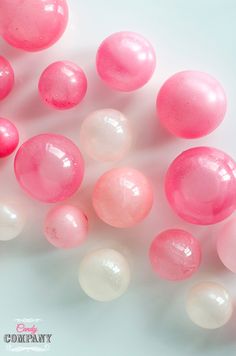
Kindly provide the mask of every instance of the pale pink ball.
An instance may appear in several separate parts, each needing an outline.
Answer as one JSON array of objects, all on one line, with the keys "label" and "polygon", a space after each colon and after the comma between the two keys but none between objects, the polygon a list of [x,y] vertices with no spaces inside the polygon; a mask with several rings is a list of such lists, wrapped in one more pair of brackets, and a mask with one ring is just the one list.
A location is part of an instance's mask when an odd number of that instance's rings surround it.
[{"label": "pale pink ball", "polygon": [[80,67],[73,63],[68,61],[59,61],[51,64],[47,67],[41,75],[38,86],[39,92],[41,97],[45,103],[54,108],[61,110],[68,109],[72,108],[80,103],[84,97],[86,93],[87,89],[87,80],[85,75],[83,71]]},{"label": "pale pink ball", "polygon": [[234,216],[234,217],[224,224],[222,228],[220,229],[219,234],[217,240],[217,249],[218,255],[223,264],[230,270],[235,273],[236,273],[236,216]]},{"label": "pale pink ball", "polygon": [[16,148],[19,142],[19,136],[18,131],[15,125],[10,121],[4,118],[0,118],[0,158],[5,157],[11,154]]},{"label": "pale pink ball", "polygon": [[153,269],[161,278],[174,281],[179,280],[183,280],[192,276],[199,268],[201,260],[201,249],[199,241],[192,235],[184,230],[176,229],[170,229],[162,232],[152,241],[149,251],[149,257]]},{"label": "pale pink ball", "polygon": [[96,60],[97,71],[101,79],[110,87],[116,90],[122,91],[126,91],[126,92],[135,90],[145,85],[150,79],[155,69],[156,61],[155,51],[149,41],[142,36],[136,33],[123,31],[115,33],[106,38],[101,44],[99,48],[98,48]]},{"label": "pale pink ball", "polygon": [[13,87],[14,83],[14,73],[13,69],[10,64],[4,57],[0,56],[0,100],[3,100],[11,91]]},{"label": "pale pink ball", "polygon": [[3,38],[12,46],[28,51],[37,51],[45,49],[52,45],[61,37],[65,30],[68,20],[68,9],[66,0],[24,0],[26,1],[18,0],[0,0],[0,32]]},{"label": "pale pink ball", "polygon": [[210,147],[196,147],[185,151],[176,158],[171,164],[167,172],[165,180],[165,188],[168,201],[174,210],[180,217],[189,222],[194,224],[205,225],[213,224],[225,219],[234,212],[236,199],[236,164],[228,155],[221,151]]},{"label": "pale pink ball", "polygon": [[185,138],[195,138],[205,136],[217,128],[224,118],[227,106],[225,93],[220,83],[208,74],[196,71],[183,71],[174,75],[167,80],[161,88],[157,97],[157,111],[158,117],[165,128],[171,132],[174,135]]},{"label": "pale pink ball", "polygon": [[150,211],[153,201],[153,192],[152,187],[148,179],[138,170],[131,168],[116,168],[118,169],[113,169],[107,172],[100,177],[95,186],[93,193],[93,206],[99,218],[108,224],[115,227],[122,228],[130,227],[136,224],[145,218]]},{"label": "pale pink ball", "polygon": [[48,213],[45,220],[44,225],[44,233],[48,241],[54,246],[58,248],[73,248],[79,246],[86,240],[88,231],[88,220],[85,214],[78,208],[74,206],[70,205],[63,205],[61,206],[57,206],[51,209]]},{"label": "pale pink ball", "polygon": [[38,200],[51,203],[64,200],[76,192],[82,182],[84,171],[84,164],[82,156],[78,147],[69,139],[61,135],[51,134],[41,134],[28,139],[18,150],[15,159],[14,166],[16,178],[23,189],[25,191],[34,198]]}]

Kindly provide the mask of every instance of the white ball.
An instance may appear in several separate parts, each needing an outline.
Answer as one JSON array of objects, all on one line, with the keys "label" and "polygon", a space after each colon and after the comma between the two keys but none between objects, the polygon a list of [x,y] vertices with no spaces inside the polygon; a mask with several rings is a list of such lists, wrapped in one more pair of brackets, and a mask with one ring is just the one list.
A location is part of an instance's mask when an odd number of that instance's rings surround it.
[{"label": "white ball", "polygon": [[25,218],[23,213],[19,206],[17,205],[5,203],[1,203],[0,206],[0,239],[1,241],[5,241],[13,239],[19,235],[22,231],[24,227],[25,223]]},{"label": "white ball", "polygon": [[132,132],[130,124],[128,120],[121,112],[111,109],[105,109],[101,110],[95,111],[86,117],[82,123],[80,131],[80,143],[85,152],[93,159],[99,161],[113,161],[120,160],[130,149],[132,142]]},{"label": "white ball", "polygon": [[84,292],[93,299],[99,301],[110,301],[119,297],[125,292],[130,282],[130,271],[129,266],[125,258],[118,252],[112,249],[99,249],[85,256],[80,264],[79,271],[79,282]]},{"label": "white ball", "polygon": [[233,310],[231,298],[227,291],[222,286],[212,282],[202,282],[194,286],[193,286],[189,292],[187,299],[186,308],[188,314],[191,320],[197,325],[203,328],[210,329],[215,329],[220,327],[227,323],[231,316]]}]

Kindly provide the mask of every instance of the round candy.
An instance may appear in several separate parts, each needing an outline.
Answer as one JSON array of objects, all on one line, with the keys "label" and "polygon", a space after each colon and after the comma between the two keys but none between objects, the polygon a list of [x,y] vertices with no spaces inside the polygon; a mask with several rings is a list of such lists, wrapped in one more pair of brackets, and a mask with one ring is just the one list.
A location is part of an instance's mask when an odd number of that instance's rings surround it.
[{"label": "round candy", "polygon": [[2,118],[0,118],[0,158],[5,157],[11,154],[16,148],[19,142],[19,136],[18,131],[14,124],[10,121],[6,119]]},{"label": "round candy", "polygon": [[48,134],[41,134],[31,138],[22,145],[17,152],[14,164],[16,178],[23,189],[25,191],[34,198],[38,200],[51,203],[63,200],[75,193],[81,184],[84,172],[84,163],[79,149],[72,141],[62,135]]},{"label": "round candy", "polygon": [[158,117],[163,125],[168,130],[174,135],[185,138],[195,138],[204,136],[208,134],[218,127],[224,117],[226,110],[226,97],[223,89],[219,82],[208,74],[196,71],[186,71],[182,72],[179,72],[168,79],[161,88],[157,97],[157,111]]},{"label": "round candy", "polygon": [[55,43],[62,35],[66,27],[68,19],[68,8],[65,0],[28,0],[24,1],[20,0],[0,0],[0,32],[4,39],[12,46],[28,51],[38,51],[49,47]]},{"label": "round candy", "polygon": [[19,235],[22,231],[25,225],[25,217],[22,211],[22,207],[17,204],[1,203],[0,206],[0,239],[1,241],[5,241],[13,239]]},{"label": "round candy", "polygon": [[[0,56],[0,100],[4,99],[10,92],[12,90],[14,83],[14,73],[13,69],[10,64],[4,57]],[[1,8],[1,4],[0,6]]]},{"label": "round candy", "polygon": [[201,249],[199,241],[189,233],[183,230],[177,229],[170,229],[162,232],[154,239],[150,247],[149,254],[150,261],[153,269],[161,278],[174,281],[181,280],[191,277],[199,268],[201,260]]},{"label": "round candy", "polygon": [[203,328],[208,329],[215,329],[220,327],[227,323],[230,318],[232,314],[233,308],[231,298],[229,294],[224,287],[215,283],[211,282],[202,282],[192,287],[188,294],[187,298],[186,305],[187,312],[191,320],[197,325]]},{"label": "round candy", "polygon": [[47,239],[50,243],[56,247],[61,248],[71,248],[76,247],[82,244],[85,240],[87,236],[88,230],[88,220],[85,214],[78,208],[74,206],[70,205],[64,205],[60,206],[57,206],[51,209],[48,213],[45,220],[44,225],[44,233]]},{"label": "round candy", "polygon": [[225,219],[234,211],[236,199],[236,164],[227,154],[214,148],[206,147],[196,147],[185,151],[174,160],[168,169],[165,180],[165,187],[167,198],[171,206],[180,217],[189,222],[195,224],[204,225],[213,224]]},{"label": "round candy", "polygon": [[140,35],[132,32],[119,32],[111,35],[102,42],[98,50],[96,59],[97,71],[101,79],[110,87],[116,90],[128,92],[138,89],[147,83],[150,79],[155,69],[156,61],[155,52],[150,42]]},{"label": "round candy", "polygon": [[130,168],[116,168],[118,169],[113,169],[107,172],[100,177],[95,186],[93,193],[93,206],[99,218],[111,226],[122,228],[130,227],[136,224],[145,218],[148,214],[152,206],[153,200],[153,191],[149,181],[140,171]]},{"label": "round candy", "polygon": [[79,283],[84,292],[92,299],[103,302],[116,299],[122,295],[126,290],[130,282],[130,268],[125,258],[118,252],[112,249],[100,249],[91,253],[90,253],[84,257],[80,264],[79,271]]},{"label": "round candy", "polygon": [[236,223],[236,217],[235,215],[232,219],[225,223],[221,229],[217,239],[217,249],[218,255],[223,264],[230,270],[235,273],[236,273]]},{"label": "round candy", "polygon": [[71,62],[67,61],[59,61],[53,63],[46,68],[40,77],[38,87],[40,95],[44,102],[53,108],[61,110],[68,109],[72,108],[80,103],[84,97],[86,93],[87,89],[87,80],[85,75],[82,69],[75,64]]},{"label": "round candy", "polygon": [[132,141],[132,132],[129,121],[127,119],[121,112],[111,109],[105,109],[92,112],[89,116],[88,115],[82,123],[80,131],[80,142],[89,156],[94,159],[100,161],[113,161],[120,160],[129,151]]}]

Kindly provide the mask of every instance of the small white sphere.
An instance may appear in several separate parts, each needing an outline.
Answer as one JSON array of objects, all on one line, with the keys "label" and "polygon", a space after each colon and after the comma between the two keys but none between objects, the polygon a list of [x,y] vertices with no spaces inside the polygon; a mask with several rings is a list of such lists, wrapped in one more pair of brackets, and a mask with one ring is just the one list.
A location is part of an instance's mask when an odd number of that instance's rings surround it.
[{"label": "small white sphere", "polygon": [[119,297],[125,292],[130,282],[130,268],[125,258],[118,252],[112,249],[99,249],[85,256],[80,264],[79,271],[79,282],[81,287],[86,294],[93,299],[99,301],[110,301]]},{"label": "small white sphere", "polygon": [[220,327],[227,323],[230,318],[232,314],[233,308],[231,298],[229,294],[224,287],[218,284],[211,282],[201,282],[191,288],[188,295],[186,305],[186,309],[189,316],[192,321],[197,325],[203,328],[210,329],[215,329]]},{"label": "small white sphere", "polygon": [[22,231],[24,227],[25,223],[25,218],[23,214],[22,209],[16,204],[0,203],[0,239],[1,241],[5,241],[13,239],[19,235]]},{"label": "small white sphere", "polygon": [[102,110],[94,111],[84,119],[81,126],[80,133],[80,143],[88,155],[95,160],[100,161],[116,161],[121,159],[130,149],[132,142],[132,130],[128,119],[119,111],[111,109],[104,109]]}]

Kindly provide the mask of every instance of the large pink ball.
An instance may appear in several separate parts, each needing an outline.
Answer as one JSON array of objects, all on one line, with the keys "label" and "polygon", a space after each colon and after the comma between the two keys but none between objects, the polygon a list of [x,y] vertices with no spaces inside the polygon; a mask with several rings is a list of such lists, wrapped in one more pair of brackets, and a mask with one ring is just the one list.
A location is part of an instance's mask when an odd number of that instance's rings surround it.
[{"label": "large pink ball", "polygon": [[78,208],[74,206],[70,205],[61,205],[53,208],[49,211],[46,217],[44,224],[44,232],[47,239],[52,245],[58,248],[72,248],[80,246],[87,238],[88,228],[88,220],[85,214]]},{"label": "large pink ball", "polygon": [[51,134],[41,134],[31,138],[22,145],[17,152],[15,159],[14,166],[16,178],[23,189],[25,191],[34,198],[38,200],[51,203],[64,200],[76,192],[82,182],[84,171],[84,163],[79,148],[69,139],[61,135]]},{"label": "large pink ball", "polygon": [[99,218],[108,224],[112,226],[121,228],[130,227],[136,224],[145,218],[148,214],[152,206],[153,200],[153,191],[149,180],[138,170],[130,168],[116,168],[118,169],[113,169],[107,172],[100,177],[95,186],[93,194],[93,206]]},{"label": "large pink ball", "polygon": [[2,118],[0,118],[0,158],[5,157],[11,154],[16,148],[19,142],[19,136],[18,131],[15,125],[10,121],[6,119]]},{"label": "large pink ball", "polygon": [[72,108],[80,103],[84,97],[86,93],[87,89],[87,80],[85,75],[82,69],[75,64],[71,62],[67,61],[59,61],[51,64],[46,68],[40,77],[38,87],[41,97],[45,103],[54,108],[61,110],[68,109]]},{"label": "large pink ball", "polygon": [[218,255],[223,264],[230,270],[235,273],[236,273],[236,216],[233,217],[233,218],[226,222],[220,230],[219,233],[217,241],[217,249]]},{"label": "large pink ball", "polygon": [[155,69],[156,63],[155,51],[149,41],[137,33],[129,32],[119,32],[111,35],[102,42],[98,50],[96,59],[97,71],[102,80],[110,87],[116,90],[128,92],[138,89],[147,83],[150,79]]},{"label": "large pink ball", "polygon": [[197,138],[208,134],[218,127],[224,117],[226,110],[226,97],[223,89],[219,82],[208,74],[196,71],[183,71],[174,75],[167,80],[161,88],[157,97],[157,111],[158,117],[165,128],[171,132],[174,135],[185,138]]},{"label": "large pink ball", "polygon": [[236,164],[228,155],[221,151],[214,148],[206,147],[196,147],[185,151],[176,158],[171,164],[167,172],[165,180],[165,187],[167,198],[171,206],[180,217],[189,222],[195,224],[204,225],[213,224],[225,219],[234,211],[236,200]]},{"label": "large pink ball", "polygon": [[12,46],[28,51],[37,51],[42,50],[51,46],[61,37],[65,30],[68,20],[68,9],[66,0],[4,0],[0,0],[0,32],[3,38]]},{"label": "large pink ball", "polygon": [[161,232],[152,242],[149,252],[150,261],[154,271],[163,279],[172,280],[182,280],[191,277],[199,268],[201,260],[201,249],[199,241],[189,233],[183,230],[177,229],[171,229]]},{"label": "large pink ball", "polygon": [[14,72],[10,64],[4,57],[0,56],[0,100],[4,99],[11,91],[13,87],[14,83]]}]

